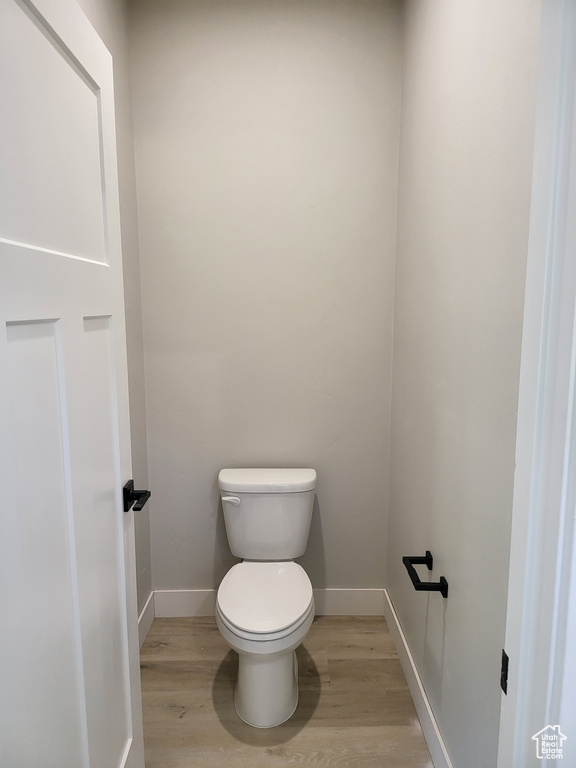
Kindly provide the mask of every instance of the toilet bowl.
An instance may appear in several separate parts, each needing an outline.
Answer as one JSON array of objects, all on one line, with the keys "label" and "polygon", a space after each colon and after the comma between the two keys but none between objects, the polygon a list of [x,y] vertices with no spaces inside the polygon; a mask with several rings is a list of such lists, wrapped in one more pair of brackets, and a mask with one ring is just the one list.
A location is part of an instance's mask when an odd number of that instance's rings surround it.
[{"label": "toilet bowl", "polygon": [[[238,677],[235,695],[236,710],[241,719],[251,725],[263,728],[276,726],[287,720],[295,711],[298,700],[298,668],[295,650],[306,636],[314,617],[314,601],[312,587],[306,573],[297,563],[290,562],[244,562],[233,567],[224,579],[218,592],[216,607],[216,621],[223,638],[239,655]],[[254,583],[259,583],[261,588],[254,590]]]},{"label": "toilet bowl", "polygon": [[238,469],[221,471],[219,478],[226,528],[233,553],[246,559],[231,568],[219,586],[216,603],[216,621],[223,638],[240,655],[235,696],[236,710],[241,719],[254,727],[269,728],[285,722],[295,711],[298,700],[298,666],[295,652],[313,623],[315,605],[312,586],[304,569],[290,558],[302,555],[307,542],[313,503],[316,474],[314,470]]}]

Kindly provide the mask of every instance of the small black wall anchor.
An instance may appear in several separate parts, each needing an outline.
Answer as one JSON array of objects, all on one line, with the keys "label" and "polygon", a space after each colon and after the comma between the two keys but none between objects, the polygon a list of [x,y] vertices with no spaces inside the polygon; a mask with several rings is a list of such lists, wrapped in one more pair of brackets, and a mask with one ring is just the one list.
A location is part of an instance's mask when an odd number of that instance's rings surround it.
[{"label": "small black wall anchor", "polygon": [[430,551],[426,551],[425,556],[406,556],[402,558],[404,564],[407,570],[414,587],[418,591],[439,591],[445,599],[448,595],[448,582],[444,577],[440,577],[439,582],[422,582],[419,578],[414,565],[417,564],[425,564],[429,570],[432,570],[433,564],[433,557]]},{"label": "small black wall anchor", "polygon": [[124,512],[128,512],[134,504],[134,511],[140,511],[151,496],[151,492],[147,490],[134,490],[134,482],[132,478],[123,486],[123,502]]}]

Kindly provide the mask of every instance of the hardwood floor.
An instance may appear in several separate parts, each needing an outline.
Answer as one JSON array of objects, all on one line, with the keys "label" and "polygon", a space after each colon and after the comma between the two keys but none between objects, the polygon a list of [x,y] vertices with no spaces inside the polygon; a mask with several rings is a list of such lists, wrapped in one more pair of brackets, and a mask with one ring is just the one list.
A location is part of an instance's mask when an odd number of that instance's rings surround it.
[{"label": "hardwood floor", "polygon": [[155,619],[142,648],[141,658],[146,760],[146,768],[241,768],[273,768],[291,765],[365,768],[433,768],[404,676],[384,619],[380,617],[317,617],[298,652],[300,695],[297,711],[286,724],[270,729],[257,729],[242,723],[234,709],[234,688],[238,658],[223,641],[213,618]]}]

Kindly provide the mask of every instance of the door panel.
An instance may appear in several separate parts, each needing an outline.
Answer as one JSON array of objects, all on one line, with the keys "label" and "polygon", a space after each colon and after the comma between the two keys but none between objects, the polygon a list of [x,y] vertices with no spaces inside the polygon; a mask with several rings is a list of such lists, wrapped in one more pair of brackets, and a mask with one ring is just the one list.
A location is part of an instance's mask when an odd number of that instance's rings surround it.
[{"label": "door panel", "polygon": [[74,406],[80,427],[71,446],[73,478],[85,476],[85,480],[74,484],[74,505],[77,511],[76,540],[78,559],[78,586],[81,611],[82,644],[84,649],[88,732],[92,760],[91,767],[116,765],[129,736],[130,708],[127,661],[124,645],[126,633],[123,593],[123,564],[121,516],[118,512],[117,490],[122,486],[122,479],[118,472],[115,426],[117,419],[114,391],[115,384],[111,317],[84,317],[81,330],[82,363],[75,388],[80,397]]},{"label": "door panel", "polygon": [[[54,765],[84,765],[83,712],[78,635],[78,613],[72,574],[75,569],[70,560],[74,549],[68,533],[72,523],[66,451],[66,415],[62,411],[63,379],[61,365],[61,344],[56,321],[9,323],[6,328],[7,342],[2,367],[6,383],[1,399],[11,406],[5,410],[7,418],[2,425],[2,435],[12,435],[10,450],[4,452],[3,471],[9,479],[0,522],[0,569],[2,630],[0,642],[2,665],[2,700],[6,700],[1,719],[2,759],[9,765],[42,765],[43,755],[50,754]],[[29,725],[24,739],[21,727],[26,721]],[[33,695],[17,695],[20,690],[33,691]],[[59,706],[53,706],[57,689]]]},{"label": "door panel", "polygon": [[5,239],[106,262],[104,215],[102,200],[102,164],[99,90],[85,68],[72,60],[62,41],[57,39],[49,29],[17,2],[2,2],[0,29],[0,71],[11,75],[0,78],[0,97],[4,114],[9,113],[10,119],[3,121],[0,149],[0,168],[10,180],[10,192],[0,208],[0,231]]}]

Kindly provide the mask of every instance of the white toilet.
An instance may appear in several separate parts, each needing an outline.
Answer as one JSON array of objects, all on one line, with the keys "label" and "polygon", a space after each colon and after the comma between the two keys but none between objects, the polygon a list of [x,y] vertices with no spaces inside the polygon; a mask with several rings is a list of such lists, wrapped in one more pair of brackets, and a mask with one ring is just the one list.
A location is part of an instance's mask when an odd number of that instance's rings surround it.
[{"label": "white toilet", "polygon": [[224,639],[240,655],[235,700],[237,714],[248,724],[263,728],[279,725],[294,713],[298,700],[298,676],[295,650],[306,636],[314,617],[314,600],[312,586],[306,572],[293,559],[302,555],[306,548],[313,508],[316,473],[314,469],[222,469],[218,478],[228,539],[232,553],[244,560],[231,568],[222,581],[217,593],[216,620]]}]

